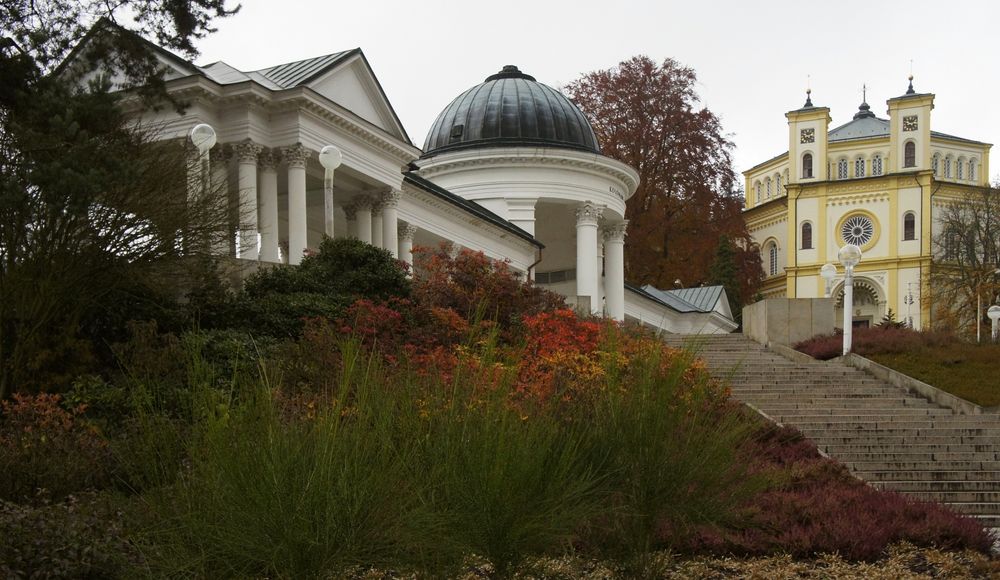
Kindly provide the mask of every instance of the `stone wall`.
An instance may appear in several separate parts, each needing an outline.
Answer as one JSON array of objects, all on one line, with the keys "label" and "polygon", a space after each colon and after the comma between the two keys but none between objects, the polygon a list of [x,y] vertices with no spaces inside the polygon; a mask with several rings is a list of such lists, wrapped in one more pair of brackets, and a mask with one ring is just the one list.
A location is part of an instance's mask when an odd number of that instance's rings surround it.
[{"label": "stone wall", "polygon": [[760,301],[743,308],[743,333],[750,338],[762,344],[772,344],[793,345],[814,336],[834,333],[834,300],[830,298],[802,298],[798,299],[774,298]]}]

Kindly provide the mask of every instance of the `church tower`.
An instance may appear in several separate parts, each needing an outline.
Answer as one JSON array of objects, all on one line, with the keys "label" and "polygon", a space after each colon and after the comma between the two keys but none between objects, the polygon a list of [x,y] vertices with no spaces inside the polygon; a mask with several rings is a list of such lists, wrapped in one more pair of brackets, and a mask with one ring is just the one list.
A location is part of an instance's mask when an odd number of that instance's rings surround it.
[{"label": "church tower", "polygon": [[920,171],[931,169],[931,140],[930,117],[933,108],[934,94],[921,94],[914,91],[912,80],[914,76],[910,75],[908,88],[905,94],[887,101],[890,123],[890,153],[888,158],[889,172]]},{"label": "church tower", "polygon": [[815,107],[811,102],[811,88],[807,93],[807,99],[802,108],[786,113],[789,127],[789,162],[792,166],[789,177],[789,184],[828,180],[827,153],[827,137],[830,120],[829,107]]}]

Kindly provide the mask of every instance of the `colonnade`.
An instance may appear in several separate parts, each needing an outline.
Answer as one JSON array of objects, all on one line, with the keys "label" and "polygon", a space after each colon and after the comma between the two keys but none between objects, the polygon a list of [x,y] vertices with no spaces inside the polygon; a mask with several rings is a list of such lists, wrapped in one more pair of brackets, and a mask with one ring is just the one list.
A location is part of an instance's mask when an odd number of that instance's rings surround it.
[{"label": "colonnade", "polygon": [[608,316],[617,320],[624,320],[625,311],[624,300],[624,242],[628,221],[600,225],[605,210],[604,206],[588,201],[577,206],[575,210],[576,224],[576,276],[577,296],[580,303],[589,300],[589,307],[592,312],[600,314],[602,310],[599,303],[601,284],[601,250],[603,241],[604,259],[604,284],[605,308]]}]

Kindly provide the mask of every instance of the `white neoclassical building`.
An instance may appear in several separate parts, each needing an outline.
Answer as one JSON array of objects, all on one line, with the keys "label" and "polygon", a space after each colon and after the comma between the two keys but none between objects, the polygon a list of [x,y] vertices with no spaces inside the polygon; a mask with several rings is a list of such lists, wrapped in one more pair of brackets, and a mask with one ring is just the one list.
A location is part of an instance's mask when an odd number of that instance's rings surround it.
[{"label": "white neoclassical building", "polygon": [[[631,287],[624,281],[625,205],[639,183],[633,168],[602,155],[593,130],[581,111],[561,93],[510,65],[455,98],[437,118],[421,150],[411,142],[360,48],[247,72],[220,61],[200,67],[150,43],[164,67],[168,93],[188,104],[184,112],[142,109],[138,101],[125,101],[142,123],[158,127],[163,139],[184,139],[197,124],[208,124],[216,131],[217,143],[209,153],[212,181],[225,185],[240,208],[240,224],[234,224],[231,247],[219,249],[250,265],[265,263],[298,264],[305,253],[318,247],[323,236],[354,237],[387,250],[412,265],[412,247],[449,244],[457,251],[463,247],[509,263],[512,269],[567,297],[569,303],[618,320],[632,319],[669,332],[730,332],[736,328],[724,292],[712,294],[715,302],[687,301],[681,294]],[[340,151],[343,163],[335,170],[332,200],[326,197],[319,151],[331,144]]]}]

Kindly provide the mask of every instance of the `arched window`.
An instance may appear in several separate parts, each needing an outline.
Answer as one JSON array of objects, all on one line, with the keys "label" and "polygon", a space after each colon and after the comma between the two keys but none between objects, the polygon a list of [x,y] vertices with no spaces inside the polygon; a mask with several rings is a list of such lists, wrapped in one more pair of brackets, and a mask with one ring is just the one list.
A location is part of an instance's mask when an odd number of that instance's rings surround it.
[{"label": "arched window", "polygon": [[904,167],[916,167],[916,160],[915,143],[909,140],[904,146]]},{"label": "arched window", "polygon": [[864,177],[865,173],[865,161],[863,157],[859,157],[855,160],[854,175],[855,178],[859,178]]},{"label": "arched window", "polygon": [[939,176],[939,172],[940,156],[939,154],[935,153],[932,158],[932,168],[933,174],[935,178]]},{"label": "arched window", "polygon": [[837,179],[848,179],[848,163],[847,159],[840,159],[837,164]]},{"label": "arched window", "polygon": [[952,160],[950,156],[945,158],[944,163],[944,177],[950,179],[952,176]]},{"label": "arched window", "polygon": [[804,222],[801,227],[801,237],[802,249],[813,249],[812,238],[812,225],[808,222]]},{"label": "arched window", "polygon": [[762,184],[758,181],[755,185],[756,203],[759,204],[763,202],[762,193]]},{"label": "arched window", "polygon": [[872,175],[877,176],[883,175],[883,160],[881,154],[875,154],[872,159]]},{"label": "arched window", "polygon": [[915,214],[912,212],[908,212],[904,214],[904,220],[903,229],[904,231],[903,240],[915,240]]},{"label": "arched window", "polygon": [[778,271],[778,252],[777,248],[776,243],[772,242],[768,245],[768,259],[769,269],[768,271],[770,276],[777,275]]},{"label": "arched window", "polygon": [[781,173],[775,176],[776,182],[776,195],[781,197],[782,193],[782,186],[783,182]]},{"label": "arched window", "polygon": [[962,180],[964,175],[964,167],[965,163],[963,158],[958,158],[956,165],[956,171],[957,175],[956,176],[958,180]]},{"label": "arched window", "polygon": [[802,158],[802,178],[806,179],[813,177],[813,157],[810,153],[806,153]]},{"label": "arched window", "polygon": [[767,178],[766,181],[766,195],[769,200],[772,196],[772,182],[771,178]]},{"label": "arched window", "polygon": [[969,170],[968,178],[971,182],[976,180],[976,167],[974,159],[970,159],[969,164],[968,170]]}]

